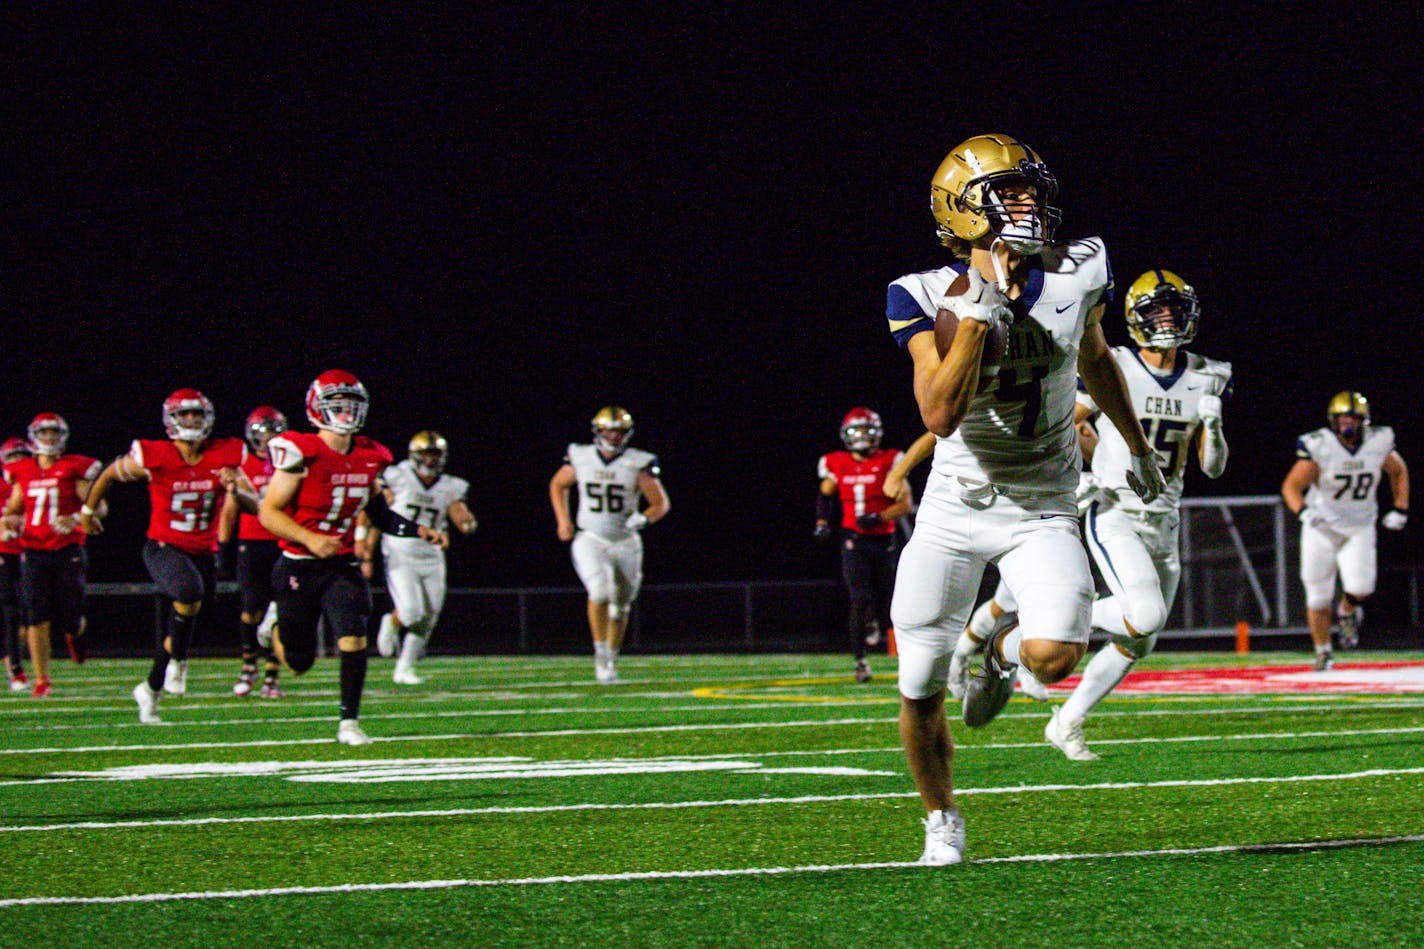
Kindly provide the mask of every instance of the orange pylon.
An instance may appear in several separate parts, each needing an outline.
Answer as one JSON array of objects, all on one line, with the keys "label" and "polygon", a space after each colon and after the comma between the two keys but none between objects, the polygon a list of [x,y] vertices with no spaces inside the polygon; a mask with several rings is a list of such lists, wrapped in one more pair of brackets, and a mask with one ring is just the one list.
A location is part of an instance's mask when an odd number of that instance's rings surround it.
[{"label": "orange pylon", "polygon": [[887,654],[890,656],[898,656],[894,628],[890,627],[887,632]]},{"label": "orange pylon", "polygon": [[1247,621],[1240,621],[1236,624],[1235,631],[1236,654],[1249,654],[1249,627]]}]

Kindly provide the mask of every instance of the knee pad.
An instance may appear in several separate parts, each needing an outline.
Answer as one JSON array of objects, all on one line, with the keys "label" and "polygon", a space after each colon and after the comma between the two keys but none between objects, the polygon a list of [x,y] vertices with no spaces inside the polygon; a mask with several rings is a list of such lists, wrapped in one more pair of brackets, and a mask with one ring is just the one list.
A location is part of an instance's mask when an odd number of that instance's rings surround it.
[{"label": "knee pad", "polygon": [[1125,613],[1125,619],[1139,635],[1133,638],[1144,638],[1155,635],[1165,625],[1167,618],[1167,610],[1159,592],[1155,588],[1149,596],[1137,597],[1128,597],[1128,609]]},{"label": "knee pad", "polygon": [[1125,653],[1135,660],[1139,660],[1146,657],[1153,651],[1158,638],[1157,633],[1153,632],[1147,635],[1138,637],[1119,635],[1112,635],[1112,642]]}]

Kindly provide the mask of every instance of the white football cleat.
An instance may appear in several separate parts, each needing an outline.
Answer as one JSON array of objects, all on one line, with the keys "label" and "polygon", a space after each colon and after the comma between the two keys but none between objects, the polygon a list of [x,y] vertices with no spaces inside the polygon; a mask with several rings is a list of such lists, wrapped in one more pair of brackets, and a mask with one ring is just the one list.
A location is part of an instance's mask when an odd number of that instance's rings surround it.
[{"label": "white football cleat", "polygon": [[263,649],[268,650],[272,649],[272,633],[277,621],[276,603],[270,603],[262,620],[259,624],[256,631],[257,641]]},{"label": "white football cleat", "polygon": [[424,678],[417,675],[412,668],[397,666],[394,671],[392,679],[395,684],[408,685],[419,685],[424,683]]},{"label": "white football cleat", "polygon": [[1045,739],[1063,752],[1068,759],[1078,761],[1089,761],[1098,760],[1100,756],[1088,749],[1083,734],[1083,719],[1070,723],[1059,716],[1059,708],[1055,707],[1051,712],[1050,718],[1044,729]]},{"label": "white football cleat", "polygon": [[144,724],[159,724],[161,721],[158,710],[159,694],[153,691],[146,680],[139,683],[132,691],[132,696],[138,705],[140,722]]},{"label": "white football cleat", "polygon": [[611,663],[604,665],[596,665],[595,670],[596,680],[598,684],[607,685],[619,684],[619,679],[615,668]]},{"label": "white football cleat", "polygon": [[925,831],[925,849],[919,861],[920,866],[944,866],[962,863],[965,846],[965,823],[957,809],[932,811],[924,821]]},{"label": "white football cleat", "polygon": [[337,739],[341,745],[356,746],[370,745],[373,741],[361,728],[357,719],[342,719],[339,725]]},{"label": "white football cleat", "polygon": [[249,695],[253,691],[257,673],[256,667],[245,666],[241,669],[239,678],[233,687],[233,694],[240,697]]},{"label": "white football cleat", "polygon": [[1041,682],[1021,663],[1018,668],[1017,681],[1019,689],[1028,697],[1038,701],[1045,702],[1049,700],[1048,688]]},{"label": "white football cleat", "polygon": [[188,665],[188,660],[170,660],[165,670],[163,691],[172,695],[181,696],[186,693],[186,676]]},{"label": "white football cleat", "polygon": [[400,644],[399,627],[396,623],[391,613],[386,613],[381,618],[379,625],[377,639],[377,649],[380,656],[387,658],[394,656]]}]

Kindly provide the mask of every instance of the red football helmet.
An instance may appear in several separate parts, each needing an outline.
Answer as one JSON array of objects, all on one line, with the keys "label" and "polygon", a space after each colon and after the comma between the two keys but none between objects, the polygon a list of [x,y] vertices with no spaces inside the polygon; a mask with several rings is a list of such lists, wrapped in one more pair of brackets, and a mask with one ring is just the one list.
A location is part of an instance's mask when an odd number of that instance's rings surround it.
[{"label": "red football helmet", "polygon": [[308,418],[315,427],[343,434],[354,434],[364,426],[369,400],[367,389],[354,375],[343,370],[328,370],[317,377],[309,386],[306,397],[306,410]]},{"label": "red football helmet", "polygon": [[[174,391],[163,403],[162,418],[167,437],[174,440],[198,442],[206,440],[212,432],[215,420],[215,413],[211,401],[196,389],[186,388]],[[202,421],[197,423],[186,422],[182,416],[191,412],[202,412]]]},{"label": "red football helmet", "polygon": [[0,447],[0,463],[9,463],[24,457],[29,457],[33,454],[29,444],[24,438],[14,437],[6,440]]},{"label": "red football helmet", "polygon": [[60,456],[64,454],[70,430],[64,419],[57,413],[43,412],[34,417],[27,430],[27,436],[32,452],[39,455]]},{"label": "red football helmet", "polygon": [[848,450],[859,453],[872,452],[879,448],[883,434],[883,424],[880,416],[872,410],[864,407],[855,407],[846,414],[842,421],[840,431],[843,443]]},{"label": "red football helmet", "polygon": [[249,413],[245,422],[245,437],[251,450],[255,453],[265,454],[267,441],[276,434],[287,431],[289,427],[287,416],[272,406],[259,406]]}]

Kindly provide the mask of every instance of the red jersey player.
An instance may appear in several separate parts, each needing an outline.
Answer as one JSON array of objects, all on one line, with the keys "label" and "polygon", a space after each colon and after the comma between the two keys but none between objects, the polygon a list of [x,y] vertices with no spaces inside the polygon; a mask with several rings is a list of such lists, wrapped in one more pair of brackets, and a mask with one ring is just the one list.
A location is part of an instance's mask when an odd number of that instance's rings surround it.
[{"label": "red jersey player", "polygon": [[22,549],[20,598],[26,621],[26,632],[36,676],[32,696],[45,697],[51,694],[49,665],[52,629],[59,628],[71,641],[79,634],[87,563],[84,547],[85,535],[78,528],[82,499],[102,466],[94,458],[65,452],[70,428],[59,414],[44,412],[34,418],[27,432],[33,457],[17,461],[5,467],[5,477],[14,485],[5,507],[7,532],[16,532]]},{"label": "red jersey player", "polygon": [[180,695],[185,693],[188,655],[200,610],[212,597],[215,586],[216,520],[228,493],[220,473],[240,467],[246,456],[245,444],[238,438],[210,438],[216,416],[211,402],[196,389],[178,389],[163,402],[161,417],[168,440],[135,439],[128,454],[113,461],[94,483],[83,510],[85,530],[99,534],[103,527],[94,512],[114,481],[148,481],[151,508],[150,520],[142,557],[159,593],[172,604],[147,678],[132,691],[143,723],[158,723],[158,700],[162,691]]},{"label": "red jersey player", "polygon": [[880,448],[884,428],[880,416],[868,408],[855,407],[846,414],[839,430],[846,449],[823,456],[817,465],[820,480],[815,537],[827,540],[832,534],[832,520],[842,528],[841,558],[842,574],[851,600],[848,624],[856,660],[854,674],[857,682],[867,682],[871,676],[865,647],[878,643],[880,631],[890,627],[889,610],[897,559],[896,520],[910,511],[911,499],[908,491],[895,498],[885,495],[884,479],[902,452]]},{"label": "red jersey player", "polygon": [[369,587],[354,558],[353,526],[360,511],[367,509],[374,525],[395,536],[419,536],[435,543],[449,541],[444,535],[395,514],[386,504],[379,475],[394,459],[386,446],[357,433],[364,426],[369,400],[365,386],[348,371],[330,370],[315,378],[307,390],[306,413],[316,433],[285,433],[268,441],[268,453],[274,470],[259,509],[260,523],[278,537],[282,553],[272,574],[279,618],[272,644],[278,656],[298,676],[313,666],[317,653],[317,622],[324,616],[340,651],[341,718],[336,739],[346,745],[366,745],[372,741],[359,726],[358,715],[367,666],[366,631],[372,606]]},{"label": "red jersey player", "polygon": [[[3,622],[4,652],[10,691],[22,691],[28,688],[28,679],[24,671],[19,639],[21,616],[19,604],[20,560],[22,550],[17,536],[0,540],[0,615]],[[6,440],[0,447],[0,464],[6,466],[32,455],[26,439],[16,437]],[[0,510],[11,495],[11,486],[7,477],[0,485]]]},{"label": "red jersey player", "polygon": [[[239,696],[251,694],[256,680],[258,656],[263,658],[264,678],[260,693],[263,698],[279,698],[283,694],[277,685],[280,664],[270,646],[260,643],[258,631],[273,601],[272,574],[279,552],[277,537],[262,526],[256,513],[243,512],[234,504],[224,508],[219,529],[219,541],[225,546],[236,537],[236,578],[239,586],[242,665],[233,693]],[[287,417],[273,406],[259,406],[248,415],[244,427],[249,453],[240,470],[259,499],[265,491],[273,470],[266,448],[271,439],[289,429]]]}]

